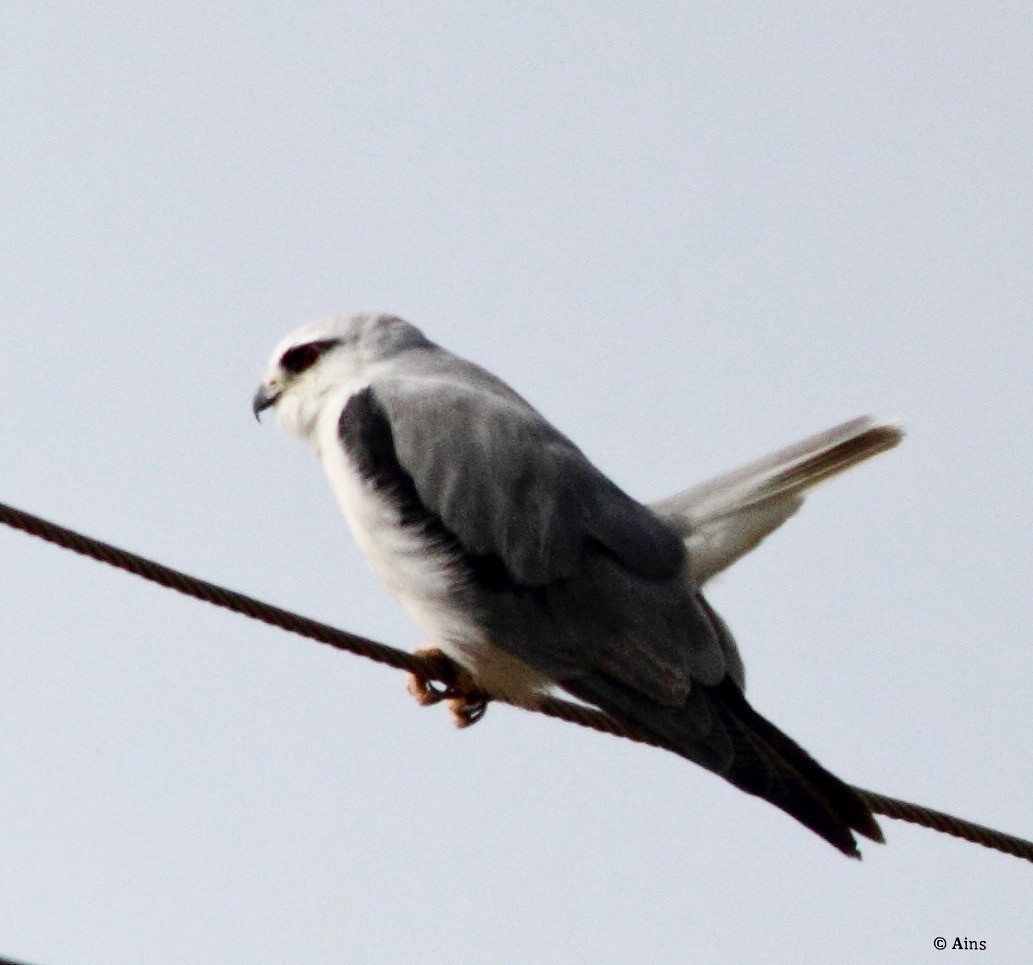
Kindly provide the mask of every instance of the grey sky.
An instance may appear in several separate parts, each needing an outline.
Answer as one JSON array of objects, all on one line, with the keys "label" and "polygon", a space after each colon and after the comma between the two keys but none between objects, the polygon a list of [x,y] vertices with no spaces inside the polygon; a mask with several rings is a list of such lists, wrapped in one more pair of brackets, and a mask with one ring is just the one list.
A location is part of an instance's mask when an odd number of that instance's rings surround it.
[{"label": "grey sky", "polygon": [[[171,564],[396,645],[418,646],[417,632],[360,561],[315,460],[296,443],[252,421],[248,402],[272,344],[301,320],[337,309],[390,309],[512,382],[635,496],[653,499],[845,418],[871,411],[901,418],[910,433],[904,447],[820,492],[788,527],[710,592],[743,648],[752,702],[843,778],[1030,837],[1030,566],[1033,30],[1025,3],[937,3],[533,4],[529,5],[9,3],[2,15],[0,127],[0,498]],[[146,586],[13,533],[0,532],[1,656],[0,952],[44,963],[334,961],[942,961],[934,937],[985,939],[981,961],[1026,962],[1033,943],[1028,864],[886,820],[888,844],[851,863],[780,813],[677,758],[501,707],[466,734],[410,701],[399,675]]]}]

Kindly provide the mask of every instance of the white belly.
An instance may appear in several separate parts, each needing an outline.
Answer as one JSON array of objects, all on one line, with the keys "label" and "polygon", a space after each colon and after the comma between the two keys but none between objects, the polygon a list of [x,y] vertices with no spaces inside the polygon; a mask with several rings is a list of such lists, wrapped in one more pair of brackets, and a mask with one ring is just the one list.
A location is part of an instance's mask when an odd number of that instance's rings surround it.
[{"label": "white belly", "polygon": [[320,427],[320,455],[339,504],[359,546],[369,563],[427,636],[430,645],[435,646],[469,670],[480,687],[492,694],[528,705],[551,683],[536,671],[504,652],[487,638],[471,612],[457,604],[455,591],[463,574],[448,554],[438,549],[416,528],[402,526],[396,506],[371,486],[356,469],[338,439],[336,417]]}]

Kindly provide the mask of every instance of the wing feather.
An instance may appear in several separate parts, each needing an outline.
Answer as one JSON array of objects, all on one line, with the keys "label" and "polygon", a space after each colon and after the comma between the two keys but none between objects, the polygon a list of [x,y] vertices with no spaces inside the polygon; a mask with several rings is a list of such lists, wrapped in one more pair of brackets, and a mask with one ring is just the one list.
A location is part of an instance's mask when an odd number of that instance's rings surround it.
[{"label": "wing feather", "polygon": [[382,378],[370,387],[389,421],[399,464],[411,476],[423,505],[436,514],[470,554],[499,556],[516,583],[525,586],[543,586],[575,574],[587,540],[595,540],[631,571],[655,579],[679,573],[685,554],[679,535],[650,510],[628,496],[589,462],[580,450],[511,390],[500,391],[485,372],[478,385],[458,378]]},{"label": "wing feather", "polygon": [[[403,515],[468,562],[471,581],[458,581],[456,605],[470,604],[489,640],[572,693],[645,730],[666,747],[718,773],[738,787],[776,804],[846,853],[857,855],[851,828],[878,839],[880,833],[863,801],[751,708],[742,695],[742,666],[727,628],[693,586],[679,529],[626,495],[590,464],[581,452],[524,401],[487,373],[434,349],[406,366],[405,377],[378,377],[344,407],[340,427],[342,444],[365,459],[367,476],[392,493]],[[751,474],[745,492],[728,497],[726,484],[717,501],[732,509],[766,498],[795,498],[797,483],[777,459],[774,468]],[[698,526],[698,500],[666,508]],[[505,578],[477,579],[485,557],[498,563],[489,568]],[[710,519],[724,515],[711,504]]]},{"label": "wing feather", "polygon": [[600,473],[577,448],[525,402],[482,370],[469,371],[452,361],[446,377],[425,365],[422,371],[409,366],[404,377],[380,377],[370,384],[372,410],[383,415],[396,461],[425,511],[437,519],[468,560],[496,559],[508,579],[478,585],[475,604],[496,644],[559,683],[594,666],[657,702],[680,706],[694,682],[716,683],[728,673],[729,663],[718,632],[705,607],[684,584],[685,551],[679,534]]}]

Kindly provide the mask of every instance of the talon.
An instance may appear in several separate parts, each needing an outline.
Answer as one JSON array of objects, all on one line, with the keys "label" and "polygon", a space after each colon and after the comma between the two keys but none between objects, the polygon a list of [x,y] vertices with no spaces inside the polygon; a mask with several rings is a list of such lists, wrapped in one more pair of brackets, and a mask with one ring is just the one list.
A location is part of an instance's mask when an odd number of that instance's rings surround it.
[{"label": "talon", "polygon": [[475,685],[474,680],[468,671],[454,663],[438,648],[428,648],[415,651],[416,655],[436,664],[437,676],[446,681],[443,685],[413,672],[409,674],[407,680],[407,690],[421,706],[430,706],[447,699],[453,720],[457,727],[464,728],[476,723],[484,716],[490,696]]},{"label": "talon", "polygon": [[482,691],[474,691],[448,700],[450,711],[456,728],[466,728],[476,723],[483,718],[491,697]]},{"label": "talon", "polygon": [[426,648],[415,651],[414,655],[422,658],[436,665],[437,675],[448,681],[443,685],[438,683],[417,673],[409,673],[407,680],[407,690],[421,706],[430,706],[455,695],[453,688],[456,680],[455,666],[439,648]]},{"label": "talon", "polygon": [[408,674],[406,687],[408,691],[421,706],[431,706],[446,698],[445,691],[437,686],[432,681],[415,674]]}]

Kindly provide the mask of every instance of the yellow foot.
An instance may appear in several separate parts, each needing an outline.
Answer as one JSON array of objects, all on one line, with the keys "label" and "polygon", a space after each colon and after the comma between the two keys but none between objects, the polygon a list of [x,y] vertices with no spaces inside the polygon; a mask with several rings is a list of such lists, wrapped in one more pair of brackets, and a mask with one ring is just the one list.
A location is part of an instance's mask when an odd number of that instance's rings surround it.
[{"label": "yellow foot", "polygon": [[446,700],[456,726],[462,728],[472,725],[483,718],[490,696],[478,688],[469,672],[449,659],[439,648],[425,648],[414,653],[435,664],[436,675],[446,682],[441,684],[417,674],[408,674],[407,689],[421,706],[429,706]]}]

